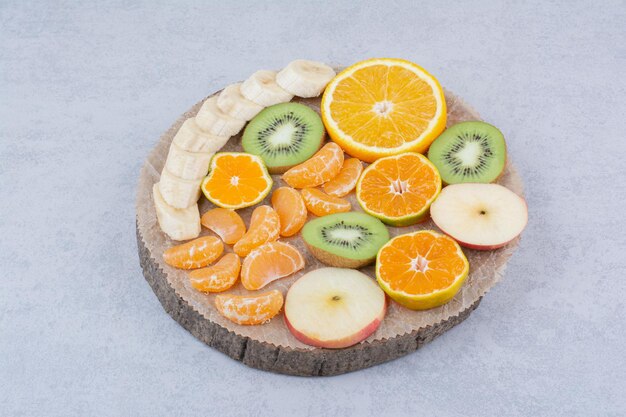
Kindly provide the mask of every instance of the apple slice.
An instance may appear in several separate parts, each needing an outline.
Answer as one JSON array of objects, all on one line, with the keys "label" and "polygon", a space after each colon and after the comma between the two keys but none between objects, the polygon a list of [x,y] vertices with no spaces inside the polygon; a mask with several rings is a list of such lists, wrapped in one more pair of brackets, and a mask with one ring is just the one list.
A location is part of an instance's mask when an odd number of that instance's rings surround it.
[{"label": "apple slice", "polygon": [[430,209],[431,216],[436,225],[446,234],[453,238],[462,246],[473,249],[484,250],[490,250],[502,247],[517,237],[524,229],[528,220],[528,212],[525,200],[503,186],[496,184],[463,183],[446,186],[442,191]]},{"label": "apple slice", "polygon": [[378,327],[384,318],[386,310],[386,299],[384,293],[374,280],[357,270],[341,268],[322,268],[307,273],[295,282],[289,290],[286,297],[284,314],[287,327],[297,339],[308,345],[325,348],[342,348],[357,344],[372,334]]}]

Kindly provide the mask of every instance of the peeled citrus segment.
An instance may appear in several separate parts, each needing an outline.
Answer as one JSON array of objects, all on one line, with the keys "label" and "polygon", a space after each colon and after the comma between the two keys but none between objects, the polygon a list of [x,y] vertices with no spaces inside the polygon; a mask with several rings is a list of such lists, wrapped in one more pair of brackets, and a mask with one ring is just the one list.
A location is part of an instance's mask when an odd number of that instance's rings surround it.
[{"label": "peeled citrus segment", "polygon": [[277,213],[280,219],[280,232],[281,236],[289,237],[297,233],[302,227],[306,221],[307,217],[307,210],[303,200],[299,192],[292,188],[288,187],[280,187],[273,192],[271,202],[274,209]]},{"label": "peeled citrus segment", "polygon": [[438,81],[420,66],[406,60],[385,58],[362,61],[344,70],[329,83],[322,98],[321,109],[322,119],[331,138],[336,142],[349,154],[367,162],[372,162],[381,157],[408,151],[424,152],[435,138],[444,130],[446,123],[446,104],[443,91]]},{"label": "peeled citrus segment", "polygon": [[420,154],[410,152],[394,156],[382,158],[369,165],[363,172],[357,183],[356,196],[359,203],[365,212],[379,218],[384,222],[396,226],[404,226],[414,224],[425,219],[431,204],[439,194],[441,190],[441,178],[436,168],[427,158]]},{"label": "peeled citrus segment", "polygon": [[214,236],[204,236],[186,243],[172,247],[164,251],[163,258],[166,263],[171,266],[182,269],[191,269],[200,268],[208,265],[220,257],[223,252],[223,244],[221,240]]},{"label": "peeled citrus segment", "polygon": [[356,186],[358,180],[363,170],[362,162],[356,158],[348,158],[350,159],[345,159],[341,170],[337,176],[323,185],[323,189],[327,194],[338,197],[342,197],[350,193]]},{"label": "peeled citrus segment", "polygon": [[214,265],[204,268],[194,270],[189,273],[189,278],[192,286],[198,290],[204,292],[221,292],[229,289],[236,283],[241,267],[241,263],[239,258],[235,253],[230,253],[225,255]]},{"label": "peeled citrus segment", "polygon": [[258,156],[244,153],[223,152],[215,154],[211,162],[209,174],[203,180],[201,188],[206,198],[216,205],[223,208],[236,209],[252,206],[260,202],[269,192],[273,184],[272,179],[262,161]]},{"label": "peeled citrus segment", "polygon": [[430,230],[424,230],[399,236],[392,239],[383,246],[378,253],[376,264],[376,274],[379,285],[392,299],[410,309],[420,310],[433,308],[444,304],[454,297],[467,277],[469,270],[469,264],[459,245],[449,237]]},{"label": "peeled citrus segment", "polygon": [[349,201],[342,198],[328,195],[317,189],[313,188],[304,188],[301,192],[302,197],[307,208],[311,213],[317,216],[323,216],[335,213],[346,212],[351,211],[351,205]]},{"label": "peeled citrus segment", "polygon": [[290,275],[304,268],[305,262],[301,253],[293,246],[283,242],[276,241],[267,243],[252,251],[244,260],[241,273],[241,281],[244,287],[249,290],[257,290],[276,280]]},{"label": "peeled citrus segment", "polygon": [[340,172],[344,158],[343,150],[336,144],[331,142],[325,145],[314,155],[308,160],[290,169],[281,178],[289,185],[294,188],[316,187],[334,178]]},{"label": "peeled citrus segment", "polygon": [[245,234],[246,228],[242,219],[233,209],[215,208],[204,213],[201,218],[201,224],[218,235],[227,244],[234,244]]},{"label": "peeled citrus segment", "polygon": [[243,325],[253,325],[265,323],[278,314],[283,304],[283,297],[281,292],[274,290],[269,292],[258,295],[250,296],[238,296],[230,294],[220,294],[215,297],[215,306],[221,315],[235,323]]},{"label": "peeled citrus segment", "polygon": [[234,252],[243,257],[248,255],[252,250],[265,243],[279,239],[280,227],[280,220],[278,215],[272,207],[265,205],[255,208],[252,214],[249,228],[245,235],[234,244],[233,248]]}]

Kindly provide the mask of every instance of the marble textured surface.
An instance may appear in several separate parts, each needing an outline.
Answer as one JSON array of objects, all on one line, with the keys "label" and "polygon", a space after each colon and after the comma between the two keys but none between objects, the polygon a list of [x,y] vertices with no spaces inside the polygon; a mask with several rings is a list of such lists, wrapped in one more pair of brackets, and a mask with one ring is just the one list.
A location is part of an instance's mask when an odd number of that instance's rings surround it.
[{"label": "marble textured surface", "polygon": [[[590,2],[445,2],[389,2],[274,2],[252,6],[253,2],[50,2],[4,1],[0,1],[0,298],[0,416],[103,416],[282,415],[597,416],[626,414],[625,303],[626,275],[624,203],[626,199],[625,128],[626,5],[624,1]],[[134,200],[137,174],[145,155],[176,117],[203,96],[260,68],[278,67],[299,56],[342,65],[373,56],[397,56],[416,61],[437,75],[443,85],[460,95],[505,132],[511,153],[525,181],[531,221],[503,279],[467,321],[414,354],[381,366],[333,378],[308,379],[275,375],[250,369],[205,346],[177,325],[163,310],[141,275],[134,236]]]}]

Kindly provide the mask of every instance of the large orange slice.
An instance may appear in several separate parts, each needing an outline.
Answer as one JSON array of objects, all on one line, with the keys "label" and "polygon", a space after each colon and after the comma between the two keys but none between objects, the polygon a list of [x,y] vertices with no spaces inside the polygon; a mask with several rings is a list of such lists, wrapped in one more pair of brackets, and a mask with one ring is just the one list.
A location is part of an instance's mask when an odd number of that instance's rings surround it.
[{"label": "large orange slice", "polygon": [[442,184],[438,170],[427,158],[420,154],[411,152],[379,159],[366,168],[357,182],[356,193],[357,200],[365,212],[379,218],[384,222],[396,226],[404,226],[413,224],[423,220],[427,217],[430,205],[440,193]]},{"label": "large orange slice", "polygon": [[221,258],[218,262],[211,266],[204,268],[194,270],[189,273],[191,285],[198,290],[204,292],[222,292],[232,287],[238,278],[241,267],[241,263],[239,257],[233,253],[228,253]]},{"label": "large orange slice", "polygon": [[344,159],[344,154],[342,150],[336,143],[330,142],[324,146],[314,155],[306,161],[290,169],[282,175],[282,179],[290,186],[296,188],[315,187],[324,183],[335,177],[341,170]]},{"label": "large orange slice", "polygon": [[329,195],[315,188],[304,188],[301,192],[302,197],[307,208],[311,213],[319,217],[342,212],[347,212],[351,210],[351,205],[349,201],[342,198]]},{"label": "large orange slice", "polygon": [[321,109],[322,119],[331,138],[336,142],[349,154],[365,161],[371,162],[381,157],[408,151],[422,152],[426,151],[431,142],[444,130],[446,123],[446,104],[443,91],[438,81],[420,66],[406,60],[383,58],[360,62],[344,70],[329,83],[322,98]]},{"label": "large orange slice", "polygon": [[232,209],[237,209],[252,206],[260,202],[269,192],[272,186],[272,179],[261,159],[257,156],[245,153],[223,152],[215,154],[211,161],[209,173],[202,183],[201,188],[206,198],[217,206]]},{"label": "large orange slice", "polygon": [[180,269],[191,269],[200,268],[208,265],[220,257],[223,252],[223,244],[221,240],[214,236],[204,236],[186,243],[169,248],[163,252],[163,256],[164,260],[167,264]]},{"label": "large orange slice", "polygon": [[215,305],[220,314],[232,321],[238,324],[247,325],[252,325],[261,324],[267,322],[279,313],[284,301],[282,293],[276,290],[257,295],[249,296],[238,296],[230,294],[220,294],[215,297]]},{"label": "large orange slice", "polygon": [[307,210],[300,194],[297,190],[289,187],[280,187],[273,192],[271,200],[272,206],[277,213],[280,219],[280,235],[287,237],[292,236],[300,230],[306,221],[307,217]]},{"label": "large orange slice", "polygon": [[327,194],[338,197],[342,197],[350,193],[356,186],[356,184],[363,170],[363,164],[358,158],[349,158],[344,160],[342,168],[338,175],[323,185],[323,189]]},{"label": "large orange slice", "polygon": [[280,220],[278,215],[272,207],[265,205],[255,208],[251,217],[249,229],[243,237],[237,241],[233,247],[234,252],[243,257],[248,255],[252,250],[265,243],[279,239],[280,227]]},{"label": "large orange slice", "polygon": [[234,244],[245,234],[246,228],[242,219],[233,209],[215,208],[204,213],[201,218],[201,224],[218,235],[227,244]]},{"label": "large orange slice", "polygon": [[446,236],[430,230],[423,230],[409,234],[397,236],[386,243],[378,252],[376,264],[376,274],[379,285],[393,299],[400,304],[411,309],[420,310],[433,308],[444,304],[454,297],[467,277],[469,270],[469,264],[459,245],[452,239]]},{"label": "large orange slice", "polygon": [[252,290],[257,290],[276,280],[290,275],[304,268],[305,262],[301,253],[293,246],[283,242],[276,241],[267,243],[252,251],[244,260],[241,272],[241,282],[245,289]]}]

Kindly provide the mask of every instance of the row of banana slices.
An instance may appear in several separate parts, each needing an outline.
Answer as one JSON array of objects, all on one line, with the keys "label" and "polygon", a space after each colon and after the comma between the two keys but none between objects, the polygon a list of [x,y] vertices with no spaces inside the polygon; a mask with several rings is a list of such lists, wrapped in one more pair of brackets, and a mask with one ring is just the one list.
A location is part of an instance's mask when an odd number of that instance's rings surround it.
[{"label": "row of banana slices", "polygon": [[219,95],[208,98],[202,105],[195,117],[185,120],[173,139],[166,162],[161,174],[160,180],[153,188],[153,195],[158,221],[162,230],[173,240],[185,240],[197,237],[200,232],[200,217],[197,203],[201,194],[201,183],[208,171],[211,157],[223,147],[229,138],[239,133],[246,123],[259,113],[265,107],[289,101],[295,96],[308,98],[319,96],[324,90],[329,81],[336,75],[332,68],[322,63],[305,60],[295,60],[280,71],[261,70],[254,73],[245,82],[229,85]]}]

